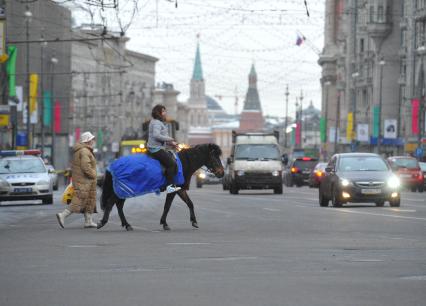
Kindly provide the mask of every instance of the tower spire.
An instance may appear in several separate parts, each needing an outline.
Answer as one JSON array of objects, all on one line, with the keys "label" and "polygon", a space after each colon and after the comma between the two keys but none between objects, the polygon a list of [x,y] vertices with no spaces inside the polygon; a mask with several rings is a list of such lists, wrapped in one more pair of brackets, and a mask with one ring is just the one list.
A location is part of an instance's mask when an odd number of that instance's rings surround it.
[{"label": "tower spire", "polygon": [[196,55],[194,65],[193,74],[192,79],[197,81],[201,81],[203,80],[203,76],[202,69],[200,52],[199,41],[199,34],[197,34],[197,44]]}]

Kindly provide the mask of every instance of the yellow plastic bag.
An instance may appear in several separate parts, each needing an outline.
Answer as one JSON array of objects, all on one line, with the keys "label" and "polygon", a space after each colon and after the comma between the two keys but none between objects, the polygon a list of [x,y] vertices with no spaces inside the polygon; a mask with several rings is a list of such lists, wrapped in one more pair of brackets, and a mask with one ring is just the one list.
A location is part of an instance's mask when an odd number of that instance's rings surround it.
[{"label": "yellow plastic bag", "polygon": [[62,203],[68,205],[71,203],[75,191],[73,186],[71,182],[65,189],[63,194],[62,197]]}]

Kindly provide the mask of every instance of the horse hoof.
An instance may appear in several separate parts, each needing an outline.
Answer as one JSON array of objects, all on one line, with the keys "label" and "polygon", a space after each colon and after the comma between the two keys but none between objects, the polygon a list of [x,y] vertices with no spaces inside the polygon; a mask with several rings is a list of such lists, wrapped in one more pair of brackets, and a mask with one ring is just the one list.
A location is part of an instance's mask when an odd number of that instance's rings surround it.
[{"label": "horse hoof", "polygon": [[198,223],[196,222],[192,222],[192,226],[195,228],[199,228]]},{"label": "horse hoof", "polygon": [[163,230],[168,231],[170,230],[170,228],[167,224],[163,224]]},{"label": "horse hoof", "polygon": [[126,228],[127,231],[133,231],[133,227],[131,225],[127,225]]},{"label": "horse hoof", "polygon": [[97,229],[98,229],[102,228],[105,224],[102,222],[98,222],[97,225]]}]

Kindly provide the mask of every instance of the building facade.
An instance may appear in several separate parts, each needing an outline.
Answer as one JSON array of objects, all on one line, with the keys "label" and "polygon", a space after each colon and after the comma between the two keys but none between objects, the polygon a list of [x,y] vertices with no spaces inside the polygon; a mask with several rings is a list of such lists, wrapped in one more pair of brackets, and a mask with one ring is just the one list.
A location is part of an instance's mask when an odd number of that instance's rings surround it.
[{"label": "building facade", "polygon": [[387,155],[413,152],[420,144],[424,133],[424,112],[419,110],[418,122],[420,132],[413,136],[413,100],[419,100],[420,110],[424,109],[424,66],[423,59],[426,49],[424,45],[426,12],[424,0],[397,1],[393,0],[326,0],[325,39],[324,49],[318,62],[322,67],[322,117],[327,122],[324,132],[322,152],[325,158],[338,151],[372,151]]}]

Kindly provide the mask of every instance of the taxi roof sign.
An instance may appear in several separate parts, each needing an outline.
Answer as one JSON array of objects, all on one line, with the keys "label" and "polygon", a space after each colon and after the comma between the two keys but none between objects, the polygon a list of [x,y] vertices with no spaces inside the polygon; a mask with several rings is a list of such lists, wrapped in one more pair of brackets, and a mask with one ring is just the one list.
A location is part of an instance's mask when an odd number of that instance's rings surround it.
[{"label": "taxi roof sign", "polygon": [[14,156],[31,155],[41,155],[41,151],[37,149],[33,149],[29,150],[1,150],[0,153],[0,157],[10,157]]}]

